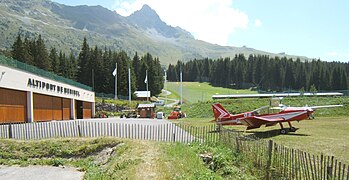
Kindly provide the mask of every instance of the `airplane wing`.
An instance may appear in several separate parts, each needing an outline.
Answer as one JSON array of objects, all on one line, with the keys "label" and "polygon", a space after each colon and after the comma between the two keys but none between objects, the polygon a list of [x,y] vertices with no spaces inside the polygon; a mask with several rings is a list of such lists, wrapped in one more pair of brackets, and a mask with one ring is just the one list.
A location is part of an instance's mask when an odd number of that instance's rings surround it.
[{"label": "airplane wing", "polygon": [[322,108],[328,108],[337,107],[341,107],[344,105],[326,105],[322,106],[316,106],[308,107],[314,110]]},{"label": "airplane wing", "polygon": [[240,118],[240,122],[245,125],[248,126],[247,129],[259,128],[260,126],[265,124],[266,125],[274,125],[274,124],[279,122],[283,122],[286,120],[283,118],[266,118],[262,117],[252,116],[253,117],[249,117],[241,119]]}]

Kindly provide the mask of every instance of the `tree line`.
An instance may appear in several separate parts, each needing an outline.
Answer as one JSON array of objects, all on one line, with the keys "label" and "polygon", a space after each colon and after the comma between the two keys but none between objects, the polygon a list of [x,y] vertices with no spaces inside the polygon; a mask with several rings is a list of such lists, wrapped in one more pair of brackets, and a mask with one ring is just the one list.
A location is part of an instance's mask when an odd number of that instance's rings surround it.
[{"label": "tree line", "polygon": [[185,63],[178,61],[177,64],[170,64],[167,71],[168,81],[179,81],[179,74],[181,70],[183,74],[183,81],[189,81],[208,82],[216,86],[234,88],[254,88],[265,91],[288,91],[293,90],[300,91],[327,90],[348,90],[348,85],[349,63],[320,61],[315,59],[310,61],[306,60],[302,62],[298,57],[296,60],[276,57],[270,57],[266,55],[251,55],[246,59],[242,53],[233,58],[227,57],[214,60],[208,58],[190,61]]},{"label": "tree line", "polygon": [[135,54],[131,60],[125,51],[116,52],[106,48],[101,48],[97,46],[90,47],[85,37],[83,43],[77,56],[72,50],[68,55],[64,52],[53,47],[47,49],[41,35],[35,38],[30,39],[26,37],[23,39],[19,33],[15,42],[14,42],[10,53],[3,53],[6,54],[10,54],[13,59],[35,66],[42,69],[73,80],[92,87],[95,92],[102,93],[114,93],[115,84],[115,80],[112,74],[117,65],[117,95],[128,96],[128,69],[130,69],[131,79],[131,89],[132,93],[137,90],[146,90],[146,85],[144,81],[146,76],[146,70],[148,74],[147,78],[149,90],[153,96],[160,94],[164,84],[164,71],[160,64],[159,58],[155,57],[148,53],[140,57],[137,52]]}]

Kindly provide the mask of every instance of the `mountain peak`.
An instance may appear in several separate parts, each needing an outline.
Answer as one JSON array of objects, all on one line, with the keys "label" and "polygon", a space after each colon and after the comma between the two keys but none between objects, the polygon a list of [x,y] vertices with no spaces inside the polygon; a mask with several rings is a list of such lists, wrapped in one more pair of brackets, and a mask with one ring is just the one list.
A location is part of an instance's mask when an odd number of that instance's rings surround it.
[{"label": "mountain peak", "polygon": [[144,30],[145,31],[149,31],[154,32],[154,30],[159,34],[167,38],[177,38],[182,35],[191,36],[189,33],[179,28],[175,28],[166,24],[166,23],[162,21],[156,11],[146,4],[139,10],[135,12],[126,18],[134,25]]},{"label": "mountain peak", "polygon": [[143,26],[148,24],[148,28],[153,25],[155,24],[164,23],[160,18],[156,11],[146,4],[144,4],[141,9],[136,11],[133,13],[128,17],[126,17],[136,23],[139,26]]},{"label": "mountain peak", "polygon": [[155,10],[154,10],[148,5],[146,4],[145,3],[139,11],[147,14],[153,14],[158,16]]}]

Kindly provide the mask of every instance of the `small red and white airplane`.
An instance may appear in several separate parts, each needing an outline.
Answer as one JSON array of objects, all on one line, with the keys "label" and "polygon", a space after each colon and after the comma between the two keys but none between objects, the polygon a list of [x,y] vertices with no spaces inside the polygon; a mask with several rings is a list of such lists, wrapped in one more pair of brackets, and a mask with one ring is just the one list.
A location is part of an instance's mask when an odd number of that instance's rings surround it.
[{"label": "small red and white airplane", "polygon": [[[288,107],[282,104],[278,107],[274,107],[270,108],[269,106],[264,106],[255,110],[248,112],[237,114],[230,114],[221,104],[217,103],[212,105],[212,109],[214,114],[214,120],[218,126],[231,125],[243,125],[247,126],[247,130],[261,127],[263,125],[267,126],[271,126],[279,124],[281,128],[280,133],[283,134],[287,134],[289,130],[290,132],[294,132],[298,129],[291,125],[291,121],[298,121],[308,119],[313,119],[312,115],[316,109],[323,108],[337,107],[341,107],[344,105],[328,105],[324,106],[302,107]],[[273,109],[277,109],[281,111],[275,113],[259,114],[260,111],[268,108]],[[282,123],[287,122],[290,128],[289,129],[285,129]]]}]

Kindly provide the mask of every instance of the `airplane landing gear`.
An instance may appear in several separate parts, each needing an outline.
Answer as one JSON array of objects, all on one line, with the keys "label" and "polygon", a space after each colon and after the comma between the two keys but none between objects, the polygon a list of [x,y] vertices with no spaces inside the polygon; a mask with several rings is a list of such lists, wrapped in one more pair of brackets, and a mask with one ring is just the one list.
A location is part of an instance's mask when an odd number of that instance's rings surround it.
[{"label": "airplane landing gear", "polygon": [[290,127],[290,132],[296,132],[297,130],[298,129],[294,127]]},{"label": "airplane landing gear", "polygon": [[289,121],[288,124],[290,128],[290,132],[296,132],[297,128],[293,127]]},{"label": "airplane landing gear", "polygon": [[282,123],[279,123],[281,128],[280,133],[283,134],[287,134],[289,132],[296,132],[297,130],[297,128],[293,127],[289,121],[288,124],[290,128],[288,129],[287,129],[283,127]]},{"label": "airplane landing gear", "polygon": [[284,128],[281,122],[279,124],[281,128],[280,133],[283,134],[287,134],[288,133],[287,129]]},{"label": "airplane landing gear", "polygon": [[287,134],[289,132],[285,129],[281,129],[280,132],[282,134]]}]

